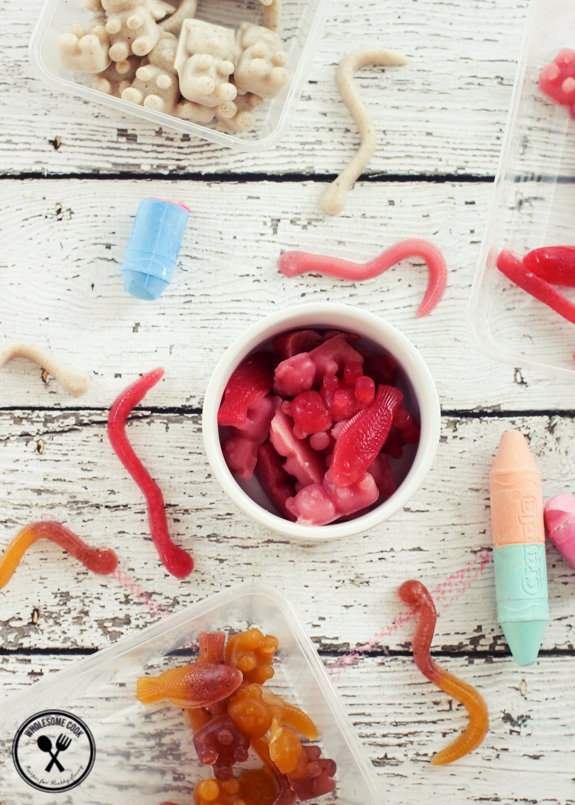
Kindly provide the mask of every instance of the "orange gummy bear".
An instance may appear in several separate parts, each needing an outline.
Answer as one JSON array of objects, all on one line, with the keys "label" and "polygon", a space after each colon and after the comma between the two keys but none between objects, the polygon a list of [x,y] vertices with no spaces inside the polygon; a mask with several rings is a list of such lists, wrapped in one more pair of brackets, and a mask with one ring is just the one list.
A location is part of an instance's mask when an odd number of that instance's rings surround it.
[{"label": "orange gummy bear", "polygon": [[272,722],[270,733],[269,752],[270,758],[282,774],[287,774],[294,771],[297,767],[303,748],[301,743],[292,729],[288,727],[283,726],[274,718]]},{"label": "orange gummy bear", "polygon": [[238,779],[234,778],[224,782],[213,779],[203,780],[196,784],[193,793],[195,805],[272,805],[278,796],[279,788],[273,773],[266,768],[262,768],[244,771]]},{"label": "orange gummy bear", "polygon": [[228,714],[241,732],[253,739],[262,738],[271,726],[273,718],[296,729],[311,740],[316,740],[318,736],[318,731],[313,721],[306,713],[260,685],[253,683],[242,687],[234,694],[227,708]]},{"label": "orange gummy bear", "polygon": [[242,672],[245,682],[263,684],[275,674],[271,664],[278,647],[278,641],[276,637],[266,636],[257,628],[253,628],[228,638],[225,657],[226,663],[238,669]]}]

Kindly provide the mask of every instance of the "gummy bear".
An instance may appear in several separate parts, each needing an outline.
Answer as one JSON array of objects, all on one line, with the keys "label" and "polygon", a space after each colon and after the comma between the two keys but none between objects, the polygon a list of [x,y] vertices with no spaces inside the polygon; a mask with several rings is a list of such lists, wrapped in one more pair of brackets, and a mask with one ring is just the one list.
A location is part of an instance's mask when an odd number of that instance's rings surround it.
[{"label": "gummy bear", "polygon": [[226,664],[240,670],[243,674],[244,682],[263,684],[275,674],[271,664],[278,647],[278,639],[273,636],[266,636],[256,627],[229,637],[226,648]]},{"label": "gummy bear", "polygon": [[262,686],[252,683],[239,689],[230,701],[227,711],[230,717],[239,730],[250,738],[260,738],[264,736],[270,727],[274,716],[271,708],[263,699]]},{"label": "gummy bear", "polygon": [[297,768],[298,762],[302,753],[302,745],[294,731],[290,728],[282,725],[274,717],[270,730],[270,734],[269,749],[270,757],[281,773],[286,774],[293,771]]},{"label": "gummy bear", "polygon": [[265,767],[258,769],[252,769],[242,772],[237,779],[233,778],[224,782],[216,780],[204,780],[195,785],[193,797],[195,805],[269,805],[280,804],[277,798],[280,791],[280,787],[272,771]]},{"label": "gummy bear", "polygon": [[273,351],[277,354],[284,360],[302,352],[308,352],[318,346],[322,341],[322,335],[314,330],[296,330],[280,334],[274,337],[272,344]]},{"label": "gummy bear", "polygon": [[226,104],[216,107],[215,113],[218,120],[216,127],[219,130],[232,134],[238,131],[247,131],[254,127],[256,122],[255,111],[265,100],[252,93],[246,93],[245,95],[237,96],[234,101],[230,102],[229,106]]},{"label": "gummy bear", "polygon": [[337,785],[333,778],[337,770],[337,766],[334,760],[327,758],[321,758],[321,749],[316,746],[304,745],[296,768],[292,773],[287,773],[287,777],[292,788],[300,801],[304,801],[322,796],[334,790]]},{"label": "gummy bear", "polygon": [[109,55],[112,61],[125,61],[131,53],[138,56],[146,56],[158,42],[163,31],[156,23],[154,17],[146,5],[139,0],[102,0],[102,5],[108,13],[106,28],[110,38],[111,46],[109,50]]},{"label": "gummy bear", "polygon": [[94,74],[104,71],[110,65],[110,58],[108,54],[109,46],[109,38],[105,26],[105,18],[97,18],[87,29],[81,24],[71,26],[70,31],[61,35],[58,42],[61,62],[65,70],[78,71]]},{"label": "gummy bear", "polygon": [[224,781],[229,780],[233,775],[233,763],[247,760],[249,752],[250,739],[241,733],[228,715],[223,714],[215,717],[194,733],[193,738],[193,743],[200,761],[203,765],[212,765],[215,777],[219,780]]},{"label": "gummy bear", "polygon": [[247,22],[243,22],[238,29],[237,38],[237,47],[240,54],[235,71],[235,82],[240,93],[249,92],[263,98],[274,98],[280,91],[288,79],[288,73],[284,66],[287,61],[287,54],[283,49],[283,45],[278,35],[269,29]]},{"label": "gummy bear", "polygon": [[162,37],[148,55],[149,63],[139,67],[136,72],[136,76],[131,86],[123,90],[121,94],[122,99],[167,114],[172,114],[179,97],[179,85],[176,71],[173,66],[177,45],[176,37],[168,33],[164,33]]},{"label": "gummy bear", "polygon": [[181,93],[187,100],[211,107],[216,107],[223,103],[234,100],[238,91],[228,78],[234,70],[235,58],[235,39],[233,30],[222,26],[210,24],[204,21],[193,18],[184,20],[181,30],[176,58],[174,65],[179,75]]}]

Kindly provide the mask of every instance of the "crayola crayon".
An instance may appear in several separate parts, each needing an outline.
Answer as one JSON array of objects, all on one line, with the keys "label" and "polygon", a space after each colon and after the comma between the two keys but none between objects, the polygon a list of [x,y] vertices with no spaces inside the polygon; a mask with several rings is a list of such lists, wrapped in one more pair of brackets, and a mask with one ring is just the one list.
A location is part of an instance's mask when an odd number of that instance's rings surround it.
[{"label": "crayola crayon", "polygon": [[520,431],[510,430],[502,435],[491,472],[490,486],[497,610],[497,617],[515,661],[520,665],[530,665],[536,661],[545,627],[549,616],[542,495],[540,475],[526,440]]}]

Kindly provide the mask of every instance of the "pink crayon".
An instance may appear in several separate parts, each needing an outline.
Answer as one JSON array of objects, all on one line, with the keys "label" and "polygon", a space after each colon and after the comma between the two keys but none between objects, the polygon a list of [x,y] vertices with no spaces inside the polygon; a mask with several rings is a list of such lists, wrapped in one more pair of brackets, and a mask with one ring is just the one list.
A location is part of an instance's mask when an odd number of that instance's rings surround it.
[{"label": "pink crayon", "polygon": [[570,565],[575,568],[575,498],[569,495],[564,494],[556,496],[549,500],[544,509],[545,526],[550,540],[560,552]]}]

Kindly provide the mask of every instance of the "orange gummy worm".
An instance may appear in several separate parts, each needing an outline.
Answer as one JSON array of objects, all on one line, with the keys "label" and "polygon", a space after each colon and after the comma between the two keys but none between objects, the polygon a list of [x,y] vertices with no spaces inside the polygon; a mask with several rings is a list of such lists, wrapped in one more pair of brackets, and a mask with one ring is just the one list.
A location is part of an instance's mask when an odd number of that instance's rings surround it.
[{"label": "orange gummy worm", "polygon": [[430,648],[434,633],[437,617],[435,606],[428,590],[420,581],[410,580],[403,583],[399,589],[399,597],[417,614],[417,624],[412,643],[414,661],[423,675],[446,693],[465,706],[469,715],[469,724],[460,736],[432,758],[431,763],[436,766],[450,763],[473,751],[483,740],[488,729],[488,710],[484,699],[474,687],[464,682],[435,663],[430,654]]},{"label": "orange gummy worm", "polygon": [[111,574],[116,568],[118,563],[117,556],[113,550],[92,548],[73,532],[59,523],[50,521],[43,521],[28,525],[17,534],[8,546],[0,559],[0,589],[6,585],[14,573],[27,549],[37,541],[44,538],[52,540],[69,553],[91,571],[98,574],[105,575]]}]

